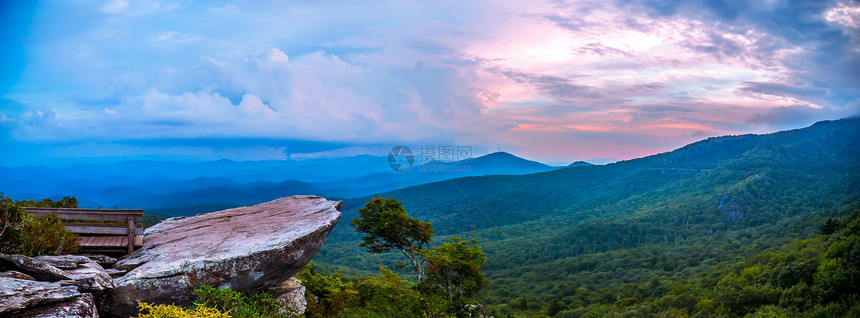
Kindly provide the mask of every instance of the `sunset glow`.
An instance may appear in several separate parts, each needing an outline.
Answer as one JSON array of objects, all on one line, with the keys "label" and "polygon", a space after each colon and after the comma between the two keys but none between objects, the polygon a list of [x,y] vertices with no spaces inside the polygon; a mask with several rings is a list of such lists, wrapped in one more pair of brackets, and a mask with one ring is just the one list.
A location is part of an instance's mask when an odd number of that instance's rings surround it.
[{"label": "sunset glow", "polygon": [[[9,47],[0,86],[0,134],[7,152],[0,165],[24,165],[33,160],[85,157],[119,151],[116,155],[131,159],[143,157],[256,160],[282,158],[285,151],[299,154],[315,151],[287,147],[291,140],[311,141],[336,154],[340,149],[365,149],[373,155],[395,144],[465,144],[487,152],[501,144],[508,150],[538,160],[561,161],[602,158],[625,159],[670,150],[709,136],[764,132],[804,126],[818,120],[850,117],[860,111],[860,42],[860,8],[855,1],[824,1],[811,3],[755,2],[740,4],[669,2],[658,5],[640,1],[524,2],[519,1],[451,2],[432,7],[410,1],[391,5],[374,2],[338,4],[338,10],[314,3],[249,3],[225,5],[179,2],[113,0],[4,5],[4,47]],[[224,146],[222,139],[245,141]]]}]

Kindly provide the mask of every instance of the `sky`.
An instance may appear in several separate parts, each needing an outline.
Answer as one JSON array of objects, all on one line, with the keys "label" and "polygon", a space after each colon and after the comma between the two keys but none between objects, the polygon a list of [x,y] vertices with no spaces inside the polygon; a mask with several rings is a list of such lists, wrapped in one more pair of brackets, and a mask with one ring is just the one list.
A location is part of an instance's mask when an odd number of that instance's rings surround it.
[{"label": "sky", "polygon": [[0,134],[0,165],[16,166],[74,161],[161,160],[265,160],[383,154],[393,145],[426,146],[471,146],[477,154],[501,149],[523,157],[548,162],[602,159],[629,159],[666,151],[712,136],[767,132],[804,127],[817,121],[855,116],[860,112],[860,1],[703,0],[495,1],[124,1],[67,0],[63,1],[5,1],[0,4]]}]

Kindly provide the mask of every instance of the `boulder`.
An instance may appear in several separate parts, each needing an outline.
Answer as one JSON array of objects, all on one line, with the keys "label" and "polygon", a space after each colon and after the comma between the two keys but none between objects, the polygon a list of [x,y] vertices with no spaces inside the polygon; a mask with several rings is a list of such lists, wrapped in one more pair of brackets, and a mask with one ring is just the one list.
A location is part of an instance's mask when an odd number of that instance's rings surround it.
[{"label": "boulder", "polygon": [[307,306],[307,302],[304,296],[306,288],[303,286],[301,281],[293,277],[292,277],[280,285],[269,290],[275,299],[284,305],[284,311],[292,314],[292,316],[296,316],[304,314]]},{"label": "boulder", "polygon": [[8,268],[14,268],[37,279],[38,280],[52,282],[63,280],[70,280],[72,279],[61,270],[56,267],[49,264],[29,257],[24,255],[12,254],[0,254],[0,266]]},{"label": "boulder", "polygon": [[0,277],[5,277],[21,279],[28,280],[34,280],[36,279],[31,276],[17,271],[12,270],[8,271],[0,272]]},{"label": "boulder", "polygon": [[189,217],[179,217],[166,220],[145,230],[143,247],[113,265],[115,269],[130,271],[115,281],[117,288],[108,290],[98,301],[102,315],[117,317],[127,317],[137,313],[137,301],[161,304],[189,305],[195,298],[193,290],[203,285],[228,288],[241,292],[264,290],[280,285],[303,268],[315,255],[339,219],[341,202],[314,196],[292,196],[253,206],[236,208]]},{"label": "boulder", "polygon": [[72,300],[81,295],[76,286],[67,284],[64,282],[47,282],[27,280],[5,277],[0,277],[0,316],[4,316],[9,315],[13,312],[28,308],[68,301]]},{"label": "boulder", "polygon": [[62,255],[58,256],[36,256],[32,258],[35,260],[40,261],[48,264],[60,269],[73,269],[77,268],[79,264],[91,262],[91,259],[84,256],[76,255]]},{"label": "boulder", "polygon": [[123,276],[123,275],[128,272],[124,270],[119,270],[112,268],[109,268],[105,269],[105,272],[113,278],[115,278]]},{"label": "boulder", "polygon": [[88,262],[80,264],[77,268],[65,270],[66,275],[76,282],[80,283],[82,290],[87,291],[100,291],[116,287],[110,274],[106,272],[104,268],[94,261],[87,259]]},{"label": "boulder", "polygon": [[29,308],[15,313],[15,317],[22,318],[98,318],[99,316],[95,304],[93,295],[88,293],[83,293],[69,301],[42,306],[34,308]]},{"label": "boulder", "polygon": [[105,268],[110,268],[117,262],[116,258],[101,254],[83,254],[83,256],[85,256],[90,259],[95,261],[100,265]]}]

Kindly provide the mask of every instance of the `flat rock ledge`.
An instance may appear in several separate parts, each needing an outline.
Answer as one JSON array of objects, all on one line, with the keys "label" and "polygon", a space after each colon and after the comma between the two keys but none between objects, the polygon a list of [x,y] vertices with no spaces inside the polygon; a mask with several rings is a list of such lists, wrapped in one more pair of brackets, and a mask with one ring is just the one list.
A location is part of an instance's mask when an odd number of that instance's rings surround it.
[{"label": "flat rock ledge", "polygon": [[228,288],[241,292],[267,290],[281,285],[305,266],[319,250],[327,236],[337,223],[341,215],[339,211],[342,202],[328,200],[321,197],[304,195],[282,198],[267,203],[186,217],[171,218],[145,230],[144,246],[115,264],[113,269],[129,272],[114,280],[115,288],[107,290],[97,301],[102,317],[127,317],[137,314],[137,301],[159,304],[189,305],[195,298],[193,290],[203,285]]},{"label": "flat rock ledge", "polygon": [[99,317],[94,301],[93,295],[89,293],[79,293],[78,284],[72,281],[45,282],[7,277],[0,277],[0,317],[39,317],[43,318],[60,317],[66,318],[75,317]]}]

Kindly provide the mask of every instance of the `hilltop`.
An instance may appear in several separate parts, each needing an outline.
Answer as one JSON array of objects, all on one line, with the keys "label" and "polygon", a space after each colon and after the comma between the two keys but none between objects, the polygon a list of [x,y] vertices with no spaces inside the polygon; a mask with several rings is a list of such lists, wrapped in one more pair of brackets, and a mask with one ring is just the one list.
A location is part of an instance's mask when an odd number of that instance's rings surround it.
[{"label": "hilltop", "polygon": [[[593,292],[648,278],[671,277],[715,268],[740,256],[778,247],[793,238],[811,237],[827,217],[844,214],[860,201],[860,118],[820,122],[806,128],[768,134],[715,137],[696,142],[671,152],[599,166],[567,168],[529,175],[466,177],[417,186],[379,194],[403,201],[410,214],[431,221],[439,234],[475,237],[481,241],[488,256],[488,276],[493,279],[485,300],[496,305],[514,304],[520,295],[532,295],[538,307],[560,300],[570,302],[579,288],[586,287]],[[357,237],[343,221],[335,229],[317,259],[346,268],[370,270],[378,266],[380,259],[361,253],[357,248]],[[349,220],[370,196],[344,201],[344,219]]]}]

